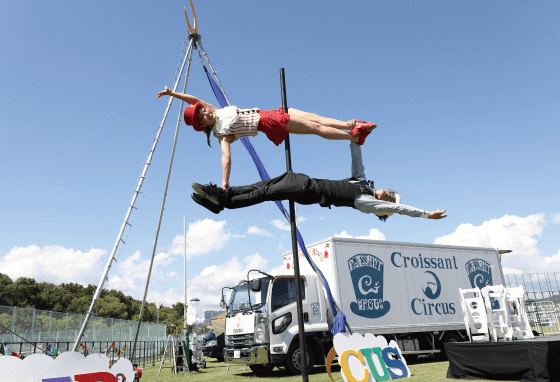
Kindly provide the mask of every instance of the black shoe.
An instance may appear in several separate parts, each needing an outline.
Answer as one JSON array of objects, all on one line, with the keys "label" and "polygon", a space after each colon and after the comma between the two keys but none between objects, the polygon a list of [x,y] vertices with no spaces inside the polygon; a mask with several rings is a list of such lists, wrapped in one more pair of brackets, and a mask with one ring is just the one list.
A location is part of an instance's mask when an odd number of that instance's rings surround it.
[{"label": "black shoe", "polygon": [[193,189],[199,194],[211,202],[216,205],[220,205],[220,198],[223,193],[222,189],[211,183],[208,185],[202,185],[195,182],[192,185]]},{"label": "black shoe", "polygon": [[223,207],[218,206],[212,203],[207,199],[198,194],[194,193],[191,196],[194,201],[198,204],[204,207],[210,211],[215,214],[219,214],[223,209]]}]

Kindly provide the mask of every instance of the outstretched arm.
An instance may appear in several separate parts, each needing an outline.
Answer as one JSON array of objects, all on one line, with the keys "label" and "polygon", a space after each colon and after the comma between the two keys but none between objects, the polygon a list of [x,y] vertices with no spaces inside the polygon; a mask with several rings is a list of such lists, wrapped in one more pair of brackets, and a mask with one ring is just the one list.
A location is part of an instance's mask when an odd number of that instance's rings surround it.
[{"label": "outstretched arm", "polygon": [[441,219],[447,217],[444,214],[447,210],[439,211],[440,210],[430,212],[410,206],[402,204],[397,204],[376,199],[374,196],[363,194],[356,198],[354,203],[356,208],[362,212],[367,213],[382,214],[397,213],[401,215],[406,215],[412,217],[416,217],[432,219]]},{"label": "outstretched arm", "polygon": [[221,187],[225,192],[229,186],[229,180],[231,169],[231,158],[230,143],[233,137],[232,135],[223,135],[219,137],[222,153],[222,159],[221,159],[223,175]]},{"label": "outstretched arm", "polygon": [[174,92],[165,86],[165,90],[160,92],[156,94],[156,97],[159,98],[163,96],[168,95],[184,101],[192,105],[198,102],[202,104],[205,108],[211,111],[219,110],[212,105],[194,96],[182,93]]}]

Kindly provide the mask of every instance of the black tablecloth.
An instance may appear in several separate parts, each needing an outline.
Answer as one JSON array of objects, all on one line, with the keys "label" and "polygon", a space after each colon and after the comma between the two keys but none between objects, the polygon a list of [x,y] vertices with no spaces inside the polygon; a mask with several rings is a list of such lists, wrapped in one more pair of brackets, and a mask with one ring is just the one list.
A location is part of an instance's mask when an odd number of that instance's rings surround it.
[{"label": "black tablecloth", "polygon": [[560,382],[560,339],[557,335],[553,337],[538,337],[534,340],[513,341],[505,342],[453,343],[446,343],[445,348],[449,361],[449,366],[446,378],[463,379],[516,380],[522,381],[555,382]]}]

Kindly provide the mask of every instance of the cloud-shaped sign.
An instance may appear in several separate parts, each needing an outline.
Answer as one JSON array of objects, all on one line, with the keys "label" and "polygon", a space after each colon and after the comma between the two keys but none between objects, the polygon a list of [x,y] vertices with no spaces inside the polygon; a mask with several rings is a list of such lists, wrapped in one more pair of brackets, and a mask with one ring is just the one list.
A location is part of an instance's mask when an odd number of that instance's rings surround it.
[{"label": "cloud-shaped sign", "polygon": [[121,359],[110,368],[109,367],[110,362],[108,357],[100,353],[92,354],[86,357],[79,353],[75,352],[65,352],[58,355],[56,359],[44,354],[32,354],[22,360],[16,357],[10,356],[0,356],[0,382],[26,382],[33,381],[40,382],[45,379],[62,378],[69,377],[72,382],[76,375],[100,372],[106,372],[115,376],[118,381],[122,381],[121,374],[127,377],[129,381],[133,379],[135,374],[131,362],[127,359]]},{"label": "cloud-shaped sign", "polygon": [[357,381],[364,382],[382,381],[393,379],[405,378],[410,376],[410,371],[397,343],[393,340],[388,344],[386,340],[382,335],[378,336],[368,333],[363,336],[356,333],[350,335],[346,333],[339,333],[334,337],[333,344],[334,347],[327,358],[327,369],[330,377],[330,363],[335,354],[338,354],[342,378],[347,382],[353,382]]}]

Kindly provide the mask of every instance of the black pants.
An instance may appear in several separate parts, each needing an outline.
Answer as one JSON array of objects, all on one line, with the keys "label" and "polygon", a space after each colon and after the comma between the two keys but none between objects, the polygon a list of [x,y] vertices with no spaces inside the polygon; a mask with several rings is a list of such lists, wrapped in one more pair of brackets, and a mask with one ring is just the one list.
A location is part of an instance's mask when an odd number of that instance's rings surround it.
[{"label": "black pants", "polygon": [[303,174],[288,172],[275,178],[265,181],[261,181],[250,185],[235,187],[230,187],[221,202],[224,207],[230,209],[241,208],[258,204],[266,201],[285,200],[294,200],[295,203],[306,205],[319,203],[321,197],[318,192],[317,184],[314,180]]}]

